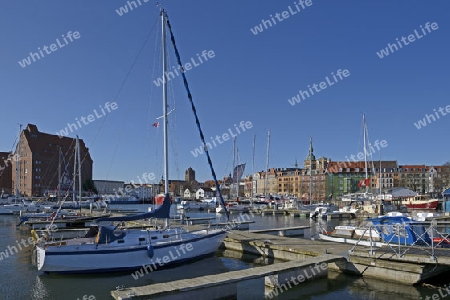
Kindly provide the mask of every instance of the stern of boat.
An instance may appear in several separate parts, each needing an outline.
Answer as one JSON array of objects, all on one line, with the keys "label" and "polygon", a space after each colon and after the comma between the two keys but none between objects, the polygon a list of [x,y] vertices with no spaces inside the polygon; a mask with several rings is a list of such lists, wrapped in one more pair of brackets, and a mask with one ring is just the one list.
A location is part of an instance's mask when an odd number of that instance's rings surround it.
[{"label": "stern of boat", "polygon": [[41,270],[43,268],[45,260],[45,249],[41,248],[40,246],[36,246],[36,265],[38,270]]}]

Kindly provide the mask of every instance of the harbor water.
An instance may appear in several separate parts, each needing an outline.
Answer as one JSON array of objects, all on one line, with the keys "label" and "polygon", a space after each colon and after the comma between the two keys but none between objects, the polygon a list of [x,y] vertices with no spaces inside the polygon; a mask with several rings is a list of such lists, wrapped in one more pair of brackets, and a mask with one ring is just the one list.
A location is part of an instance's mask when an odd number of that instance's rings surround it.
[{"label": "harbor water", "polygon": [[[86,275],[50,275],[39,272],[31,262],[32,247],[29,245],[30,231],[23,227],[16,227],[17,221],[17,216],[0,216],[0,250],[1,254],[0,259],[0,299],[10,300],[21,299],[45,300],[62,299],[99,299],[103,300],[112,299],[109,292],[119,286],[139,286],[207,275],[248,268],[269,263],[278,263],[273,261],[267,262],[263,258],[244,255],[243,260],[241,254],[230,251],[218,251],[214,256],[180,266],[148,273],[143,276],[133,276],[131,272],[121,273]],[[446,295],[445,291],[418,286],[410,286],[329,272],[328,277],[300,284],[280,293],[271,299],[353,299],[357,300],[376,299],[425,299],[436,294]],[[358,222],[358,220],[335,221],[331,223],[312,221],[308,218],[300,218],[281,215],[273,216],[252,215],[250,229],[260,229],[306,225],[312,228],[305,235],[305,245],[309,238],[315,236],[320,226],[346,225]],[[187,212],[187,216],[192,218],[214,216],[215,214]],[[126,205],[127,209],[136,208],[140,210],[147,210],[145,205]],[[431,284],[441,286],[448,283],[443,280],[444,276],[440,276],[441,281]],[[259,298],[264,300],[264,294]]]}]

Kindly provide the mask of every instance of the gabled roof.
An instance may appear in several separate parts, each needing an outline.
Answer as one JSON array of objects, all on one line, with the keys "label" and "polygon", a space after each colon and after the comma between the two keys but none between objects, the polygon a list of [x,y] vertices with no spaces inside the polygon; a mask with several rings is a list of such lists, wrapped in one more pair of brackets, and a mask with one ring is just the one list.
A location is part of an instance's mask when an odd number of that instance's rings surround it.
[{"label": "gabled roof", "polygon": [[[357,162],[351,161],[352,162],[346,161],[333,161],[328,163],[327,170],[328,173],[340,173],[339,169],[342,168],[342,172],[360,173],[364,173],[365,163],[364,161],[355,161]],[[381,169],[392,169],[398,167],[397,161],[381,161]],[[372,164],[375,169],[380,168],[380,161],[367,161],[368,169],[372,169]]]},{"label": "gabled roof", "polygon": [[[26,128],[23,131],[24,136],[26,139],[30,148],[33,153],[39,152],[39,155],[46,155],[40,150],[44,149],[44,150],[52,148],[54,150],[54,146],[60,146],[66,149],[66,150],[75,148],[75,143],[76,139],[62,136],[54,135],[46,133],[39,132],[37,126],[33,124],[28,124]],[[93,161],[89,153],[89,149],[85,145],[84,141],[81,139],[79,139],[81,153],[84,153],[82,158],[80,159],[84,160],[88,160]]]}]

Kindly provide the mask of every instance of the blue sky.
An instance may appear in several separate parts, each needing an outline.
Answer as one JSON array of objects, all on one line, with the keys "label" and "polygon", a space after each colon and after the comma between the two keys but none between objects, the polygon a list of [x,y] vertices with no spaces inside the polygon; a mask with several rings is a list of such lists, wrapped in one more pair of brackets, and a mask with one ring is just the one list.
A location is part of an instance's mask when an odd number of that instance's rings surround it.
[{"label": "blue sky", "polygon": [[[256,35],[250,30],[276,14],[295,9],[294,1],[236,1],[171,1],[165,2],[183,61],[188,62],[204,50],[214,51],[214,57],[186,73],[206,138],[226,133],[241,121],[250,121],[253,127],[237,136],[240,161],[247,163],[246,174],[252,173],[252,141],[256,134],[255,171],[264,170],[266,163],[267,130],[271,131],[269,167],[293,167],[296,158],[301,166],[308,153],[309,136],[313,136],[315,156],[341,160],[363,150],[361,115],[365,112],[371,142],[385,140],[388,145],[381,150],[382,159],[397,160],[401,164],[423,164],[440,165],[448,161],[448,132],[450,116],[442,116],[418,130],[414,124],[440,108],[450,105],[448,77],[449,29],[448,14],[450,3],[442,1],[314,1],[308,6]],[[3,45],[0,49],[0,94],[2,106],[0,151],[10,151],[18,130],[18,124],[35,123],[42,132],[56,133],[82,117],[86,118],[108,102],[117,102],[117,108],[71,132],[69,136],[79,135],[90,149],[94,164],[94,179],[135,180],[144,173],[154,173],[158,179],[162,174],[162,128],[151,127],[162,114],[161,89],[152,82],[161,75],[159,10],[151,0],[120,16],[116,11],[127,1],[49,0],[43,2],[3,0],[0,5],[0,31]],[[169,82],[170,109],[176,108],[170,115],[170,179],[184,178],[184,170],[191,166],[200,181],[211,179],[205,155],[195,158],[190,152],[201,145],[192,113],[180,77]],[[227,140],[210,151],[219,178],[231,172],[233,141]],[[349,71],[350,75],[295,105],[289,104],[288,100],[315,83],[324,82],[340,69]],[[70,31],[79,32],[80,37],[23,68],[18,62],[60,39]],[[381,59],[376,53],[405,36],[413,34],[415,29],[422,37]],[[428,22],[438,24],[438,28],[423,36],[421,29]],[[122,83],[145,41],[144,47],[122,88]],[[173,50],[169,43],[169,66],[176,65]]]}]

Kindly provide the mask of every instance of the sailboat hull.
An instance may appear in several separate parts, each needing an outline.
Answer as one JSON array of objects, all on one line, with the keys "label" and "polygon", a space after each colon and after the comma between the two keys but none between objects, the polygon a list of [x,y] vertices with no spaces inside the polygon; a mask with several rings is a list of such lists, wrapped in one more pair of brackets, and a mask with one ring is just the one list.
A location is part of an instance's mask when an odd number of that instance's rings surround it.
[{"label": "sailboat hull", "polygon": [[188,237],[165,242],[147,243],[140,245],[122,247],[111,244],[99,244],[91,243],[76,245],[51,246],[45,247],[37,246],[37,262],[38,270],[48,273],[98,273],[144,269],[153,271],[188,261],[195,260],[209,255],[215,253],[225,237],[226,232],[221,230],[203,230],[195,233],[187,233]]}]

